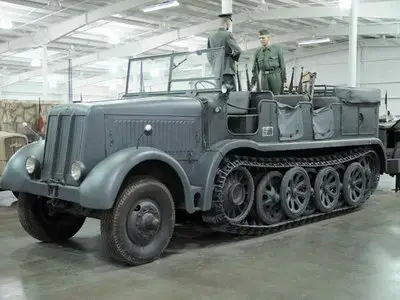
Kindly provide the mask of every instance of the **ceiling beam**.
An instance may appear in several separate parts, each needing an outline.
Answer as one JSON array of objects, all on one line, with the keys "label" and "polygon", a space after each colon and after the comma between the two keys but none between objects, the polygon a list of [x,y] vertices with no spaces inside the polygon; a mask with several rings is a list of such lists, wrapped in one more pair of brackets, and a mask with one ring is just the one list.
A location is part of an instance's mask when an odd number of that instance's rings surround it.
[{"label": "ceiling beam", "polygon": [[[274,38],[272,42],[278,44],[297,41],[299,40],[313,38],[313,36],[319,37],[348,36],[350,31],[348,26],[340,25],[342,26],[337,26],[319,27],[318,29],[305,31],[296,31],[296,32]],[[358,35],[364,35],[387,34],[400,35],[400,26],[391,24],[386,25],[362,25],[358,26]],[[244,51],[252,50],[260,47],[260,42],[255,40],[246,44],[241,46]]]},{"label": "ceiling beam", "polygon": [[[291,65],[294,60],[309,57],[314,57],[320,55],[328,54],[340,51],[344,51],[348,50],[348,42],[344,43],[340,43],[332,45],[324,46],[320,46],[313,48],[306,49],[300,48],[293,52],[285,53],[285,61],[287,65]],[[74,85],[75,88],[79,88],[87,86],[94,85],[112,80],[126,80],[126,72],[114,74],[107,72],[101,75],[92,77],[77,81]],[[393,41],[387,40],[375,40],[359,39],[358,46],[361,47],[369,48],[376,47],[395,47],[400,48],[400,45],[396,45]],[[240,68],[242,68],[242,64],[249,63],[245,60],[240,60],[241,65]]]},{"label": "ceiling beam", "polygon": [[[329,54],[340,51],[344,51],[348,50],[349,46],[348,42],[343,42],[345,43],[340,43],[332,45],[322,46],[317,47],[312,49],[298,49],[294,52],[285,54],[285,62],[289,63],[294,60],[299,59],[310,57],[314,57],[320,55],[324,55]],[[377,39],[379,40],[358,39],[358,47],[363,48],[373,48],[377,47],[394,48],[400,48],[400,46],[393,42],[389,40]]]},{"label": "ceiling beam", "polygon": [[[90,63],[95,61],[108,59],[111,57],[122,57],[139,55],[153,49],[175,41],[205,32],[213,29],[218,26],[219,20],[215,19],[208,22],[168,32],[138,41],[129,43],[88,55],[72,59],[72,65],[73,67]],[[342,11],[336,6],[331,5],[320,7],[305,7],[293,8],[273,9],[259,12],[257,9],[234,16],[234,26],[241,23],[248,22],[252,20],[269,20],[288,19],[309,18],[330,17],[335,16],[339,17],[348,16],[350,12]],[[393,9],[400,16],[400,3],[395,1],[381,1],[372,3],[360,3],[360,10],[359,17],[371,17],[375,9],[380,18],[384,18],[384,12],[393,17]],[[23,73],[13,76],[6,81],[3,85],[8,85],[37,76],[41,76],[41,70]],[[286,35],[277,38],[278,42],[285,42],[305,37],[306,38],[310,36],[310,32],[303,32]],[[56,63],[48,67],[48,72],[55,72],[67,68],[67,62]],[[253,49],[259,46],[257,41],[249,44],[243,49]],[[348,35],[348,28],[345,33],[340,35]],[[396,25],[396,29],[391,32],[398,32]],[[317,29],[318,32],[322,30]]]},{"label": "ceiling beam", "polygon": [[0,44],[0,54],[5,52],[23,49],[29,49],[37,47],[58,39],[82,27],[98,20],[106,18],[114,14],[146,4],[150,1],[147,0],[125,0],[108,6],[100,8],[66,20],[58,24],[55,24],[44,29],[37,31],[31,35],[21,37],[2,44]]},{"label": "ceiling beam", "polygon": [[[325,5],[327,6],[313,7],[302,7],[290,8],[272,9],[265,11],[260,11],[257,13],[251,15],[251,20],[268,20],[291,19],[317,18],[332,17],[347,17],[351,14],[349,10],[342,10],[336,5]],[[375,2],[364,2],[359,4],[359,18],[400,18],[400,2],[396,1],[379,1]],[[233,22],[237,24],[237,21]]]}]

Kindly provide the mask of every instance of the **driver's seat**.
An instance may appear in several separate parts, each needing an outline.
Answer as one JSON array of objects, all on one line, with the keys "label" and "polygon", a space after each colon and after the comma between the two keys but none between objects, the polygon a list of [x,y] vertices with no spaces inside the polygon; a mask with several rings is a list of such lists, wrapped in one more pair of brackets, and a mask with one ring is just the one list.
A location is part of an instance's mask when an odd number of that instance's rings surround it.
[{"label": "driver's seat", "polygon": [[258,115],[249,113],[250,93],[249,91],[240,91],[236,92],[230,92],[227,107],[227,115],[228,128],[231,133],[236,134],[253,134],[257,131],[258,127]]},{"label": "driver's seat", "polygon": [[249,108],[250,96],[250,92],[246,91],[235,91],[230,93],[228,97],[227,108],[227,112],[228,114],[239,115],[248,114]]}]

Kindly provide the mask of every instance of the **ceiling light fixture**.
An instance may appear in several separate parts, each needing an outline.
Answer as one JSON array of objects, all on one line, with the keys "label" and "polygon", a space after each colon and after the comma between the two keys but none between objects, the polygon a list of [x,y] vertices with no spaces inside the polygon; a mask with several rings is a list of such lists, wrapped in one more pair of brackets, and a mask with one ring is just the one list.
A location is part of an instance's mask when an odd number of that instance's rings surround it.
[{"label": "ceiling light fixture", "polygon": [[33,58],[31,61],[31,66],[36,67],[40,67],[41,65],[41,61],[37,58]]},{"label": "ceiling light fixture", "polygon": [[5,29],[7,30],[12,29],[13,26],[11,20],[7,19],[9,18],[4,17],[0,17],[0,27],[1,29]]},{"label": "ceiling light fixture", "polygon": [[109,35],[109,40],[107,41],[111,44],[115,45],[120,43],[120,41],[119,37],[115,35],[111,35],[110,37]]},{"label": "ceiling light fixture", "polygon": [[149,12],[163,9],[173,7],[179,6],[180,4],[178,1],[174,0],[172,1],[167,1],[154,5],[148,6],[142,9],[143,12]]},{"label": "ceiling light fixture", "polygon": [[339,0],[339,6],[340,10],[349,10],[351,8],[352,0]]},{"label": "ceiling light fixture", "polygon": [[299,42],[298,41],[298,45],[310,45],[324,43],[329,43],[331,41],[330,38],[323,38],[323,39],[307,40]]}]

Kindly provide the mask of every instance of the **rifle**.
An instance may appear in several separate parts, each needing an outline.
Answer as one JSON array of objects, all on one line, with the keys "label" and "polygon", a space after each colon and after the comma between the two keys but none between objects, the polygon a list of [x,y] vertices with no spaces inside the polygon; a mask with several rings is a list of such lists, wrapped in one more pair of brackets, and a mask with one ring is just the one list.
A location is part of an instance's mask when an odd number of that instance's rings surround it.
[{"label": "rifle", "polygon": [[248,72],[248,67],[246,63],[246,71],[247,87],[248,91],[251,91],[251,84]]},{"label": "rifle", "polygon": [[295,68],[293,66],[292,71],[291,80],[289,85],[288,92],[291,93],[293,89],[294,81],[294,72]]},{"label": "rifle", "polygon": [[302,85],[303,83],[303,71],[304,67],[301,67],[300,81],[298,86],[297,89],[297,90],[299,94],[302,93],[303,89]]},{"label": "rifle", "polygon": [[260,68],[259,67],[258,61],[256,59],[256,68],[257,74],[256,78],[257,86],[257,91],[261,91],[261,89],[259,77]]},{"label": "rifle", "polygon": [[240,78],[239,73],[239,69],[237,65],[237,67],[236,73],[238,84],[238,91],[242,91],[241,81]]}]

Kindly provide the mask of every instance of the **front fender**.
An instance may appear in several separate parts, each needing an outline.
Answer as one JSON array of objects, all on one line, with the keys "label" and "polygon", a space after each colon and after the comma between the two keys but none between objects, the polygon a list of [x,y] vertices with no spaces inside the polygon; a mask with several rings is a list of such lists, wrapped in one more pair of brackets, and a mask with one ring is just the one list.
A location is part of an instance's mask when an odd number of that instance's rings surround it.
[{"label": "front fender", "polygon": [[36,157],[41,163],[43,160],[43,156],[45,144],[45,140],[41,140],[26,145],[17,151],[9,160],[6,165],[1,177],[0,184],[0,188],[3,190],[8,190],[20,192],[29,192],[28,188],[30,187],[29,182],[32,180],[26,171],[25,164],[27,157],[32,156]]},{"label": "front fender", "polygon": [[194,204],[192,200],[190,184],[189,180],[185,172],[181,166],[176,160],[166,153],[154,148],[148,147],[134,147],[121,150],[107,157],[93,168],[81,184],[80,189],[80,204],[84,207],[96,209],[108,209],[112,208],[122,183],[129,171],[137,165],[145,161],[152,160],[157,160],[166,163],[174,169],[178,175],[182,183],[184,192],[186,210],[190,213],[194,211]]}]

